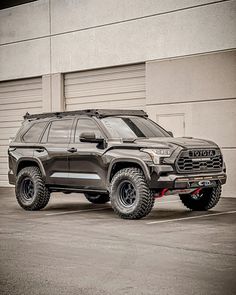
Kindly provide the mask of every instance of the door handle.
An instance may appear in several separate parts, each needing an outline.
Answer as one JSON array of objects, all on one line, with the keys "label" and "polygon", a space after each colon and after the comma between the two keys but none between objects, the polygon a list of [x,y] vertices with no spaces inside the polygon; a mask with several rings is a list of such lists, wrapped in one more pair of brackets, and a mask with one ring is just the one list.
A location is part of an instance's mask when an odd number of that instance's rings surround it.
[{"label": "door handle", "polygon": [[40,153],[43,152],[44,152],[44,148],[37,148],[36,151]]},{"label": "door handle", "polygon": [[71,149],[70,147],[67,151],[72,153],[77,152],[77,149],[73,147]]}]

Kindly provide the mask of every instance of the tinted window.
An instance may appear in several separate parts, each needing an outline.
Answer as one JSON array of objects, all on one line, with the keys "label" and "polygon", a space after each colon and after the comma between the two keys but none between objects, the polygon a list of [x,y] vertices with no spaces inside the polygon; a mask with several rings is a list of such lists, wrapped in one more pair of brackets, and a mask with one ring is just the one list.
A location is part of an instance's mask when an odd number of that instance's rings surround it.
[{"label": "tinted window", "polygon": [[108,130],[112,137],[116,138],[120,138],[131,139],[140,138],[145,137],[143,138],[164,137],[169,137],[169,134],[163,129],[152,121],[142,117],[106,117],[101,120]]},{"label": "tinted window", "polygon": [[46,130],[42,140],[43,142],[56,143],[69,143],[70,137],[71,128],[72,124],[72,120],[68,119],[66,120],[60,120],[52,121],[49,127],[49,131],[47,130]]},{"label": "tinted window", "polygon": [[97,125],[93,120],[84,118],[86,119],[79,119],[77,122],[76,130],[75,135],[75,142],[80,142],[79,136],[80,138],[81,133],[86,132],[94,132],[97,138],[101,138],[102,136],[102,135]]},{"label": "tinted window", "polygon": [[28,131],[24,134],[23,139],[24,142],[38,142],[39,138],[46,123],[47,122],[40,122],[32,125]]},{"label": "tinted window", "polygon": [[45,143],[46,141],[47,143],[48,135],[51,125],[51,123],[47,126],[46,130],[45,130],[41,140],[41,142]]}]

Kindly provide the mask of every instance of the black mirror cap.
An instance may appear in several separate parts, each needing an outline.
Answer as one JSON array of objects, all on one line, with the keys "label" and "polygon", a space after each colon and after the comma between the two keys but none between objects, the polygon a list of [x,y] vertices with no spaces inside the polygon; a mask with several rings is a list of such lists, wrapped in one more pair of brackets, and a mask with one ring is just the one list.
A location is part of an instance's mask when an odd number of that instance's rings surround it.
[{"label": "black mirror cap", "polygon": [[96,138],[96,136],[94,132],[85,132],[81,133],[80,137],[80,141],[83,142],[99,143],[103,142],[105,140],[102,138]]},{"label": "black mirror cap", "polygon": [[173,132],[171,131],[167,131],[170,136],[173,137],[174,137]]}]

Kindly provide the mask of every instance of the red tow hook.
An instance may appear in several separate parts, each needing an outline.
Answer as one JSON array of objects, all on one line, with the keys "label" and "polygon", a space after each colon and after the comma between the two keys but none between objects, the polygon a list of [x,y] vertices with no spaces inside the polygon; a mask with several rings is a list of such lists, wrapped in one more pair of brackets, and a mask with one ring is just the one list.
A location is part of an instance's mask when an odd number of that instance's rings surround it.
[{"label": "red tow hook", "polygon": [[162,198],[168,190],[167,188],[163,188],[165,189],[161,189],[163,190],[159,193],[154,194],[154,197],[157,198]]},{"label": "red tow hook", "polygon": [[198,188],[191,193],[193,195],[197,195],[202,189],[203,188]]}]

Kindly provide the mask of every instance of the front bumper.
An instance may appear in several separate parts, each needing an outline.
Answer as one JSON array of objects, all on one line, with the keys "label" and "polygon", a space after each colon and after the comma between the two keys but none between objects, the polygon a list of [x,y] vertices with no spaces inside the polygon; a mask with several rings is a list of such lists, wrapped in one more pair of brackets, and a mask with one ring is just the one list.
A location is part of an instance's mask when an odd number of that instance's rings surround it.
[{"label": "front bumper", "polygon": [[222,172],[209,173],[187,174],[178,174],[174,172],[172,167],[167,165],[159,165],[161,166],[152,167],[151,178],[149,185],[150,189],[161,189],[166,188],[174,190],[175,189],[184,189],[204,187],[209,187],[216,186],[218,182],[222,185],[226,183],[227,177],[226,173]]}]

